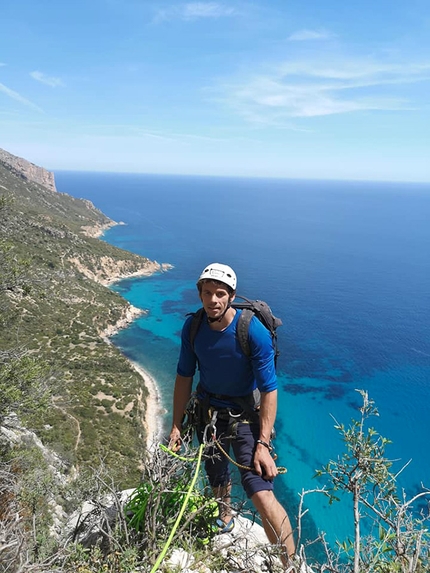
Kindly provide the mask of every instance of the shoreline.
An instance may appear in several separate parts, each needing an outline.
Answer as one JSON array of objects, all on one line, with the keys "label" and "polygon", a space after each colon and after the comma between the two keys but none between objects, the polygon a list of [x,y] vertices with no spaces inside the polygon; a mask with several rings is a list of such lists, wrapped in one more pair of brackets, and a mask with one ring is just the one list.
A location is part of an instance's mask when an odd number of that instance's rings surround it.
[{"label": "shoreline", "polygon": [[[82,226],[81,229],[84,235],[88,237],[95,238],[100,238],[106,231],[115,226],[120,225],[125,225],[125,222],[118,222],[111,220],[107,221],[109,222],[103,223],[99,223],[93,226]],[[93,207],[95,206],[89,201]]]},{"label": "shoreline", "polygon": [[127,301],[128,305],[125,309],[124,315],[114,324],[109,325],[102,331],[99,334],[103,340],[109,344],[113,344],[110,339],[113,336],[117,334],[121,330],[128,327],[132,323],[141,316],[147,313],[149,311],[138,308],[132,305]]},{"label": "shoreline", "polygon": [[[143,404],[145,404],[144,415],[142,418],[142,424],[146,433],[146,451],[151,451],[153,445],[161,440],[163,429],[163,424],[159,423],[162,416],[166,413],[166,409],[161,405],[161,393],[154,377],[142,366],[129,358],[116,347],[110,338],[111,335],[104,334],[101,339],[107,344],[114,346],[120,351],[122,355],[127,361],[134,371],[139,374],[148,393],[145,399],[142,398],[142,393],[136,396],[141,409]],[[116,334],[120,328],[126,328],[130,322],[119,328],[116,325]]]},{"label": "shoreline", "polygon": [[[146,451],[150,452],[154,444],[162,438],[163,424],[159,422],[166,411],[161,404],[161,395],[155,379],[144,367],[129,358],[116,347],[135,371],[140,375],[143,385],[147,391],[147,395],[144,401],[141,393],[137,396],[138,404],[142,408],[144,402],[146,406],[143,412],[142,423],[146,433]],[[174,267],[170,264],[147,260],[145,266],[136,271],[129,273],[113,272],[106,280],[96,276],[90,277],[107,288],[125,279],[151,276],[158,272],[166,272]],[[127,304],[124,315],[114,324],[110,325],[99,334],[105,343],[115,346],[110,338],[121,330],[126,328],[137,319],[149,311],[134,306],[124,298]],[[101,238],[107,230],[114,226],[126,224],[122,222],[112,221],[92,227],[83,228],[84,234],[96,238]]]},{"label": "shoreline", "polygon": [[115,346],[130,365],[132,369],[140,375],[143,385],[147,391],[147,396],[143,399],[142,392],[142,388],[137,397],[138,405],[143,414],[141,421],[146,433],[145,440],[145,445],[147,452],[150,452],[154,444],[160,441],[163,429],[162,417],[166,412],[165,408],[161,405],[161,393],[154,377],[141,365],[127,357],[113,342],[111,338],[121,330],[126,328],[141,316],[149,312],[132,305],[127,301],[127,305],[124,316],[118,320],[115,324],[109,325],[105,330],[100,333],[101,338],[106,344]]},{"label": "shoreline", "polygon": [[146,448],[148,452],[151,451],[153,446],[162,439],[163,424],[159,423],[161,418],[167,412],[161,403],[161,395],[157,384],[153,376],[146,371],[142,366],[133,360],[127,359],[132,367],[142,378],[144,385],[148,392],[148,394],[145,400],[146,404],[146,408],[144,414],[144,419],[143,424],[146,431]]},{"label": "shoreline", "polygon": [[100,284],[107,287],[111,286],[123,280],[129,279],[131,278],[148,277],[158,272],[162,273],[167,271],[173,268],[173,265],[166,263],[159,263],[155,261],[148,261],[145,266],[138,270],[130,273],[115,274],[110,277],[106,279],[101,279]]}]

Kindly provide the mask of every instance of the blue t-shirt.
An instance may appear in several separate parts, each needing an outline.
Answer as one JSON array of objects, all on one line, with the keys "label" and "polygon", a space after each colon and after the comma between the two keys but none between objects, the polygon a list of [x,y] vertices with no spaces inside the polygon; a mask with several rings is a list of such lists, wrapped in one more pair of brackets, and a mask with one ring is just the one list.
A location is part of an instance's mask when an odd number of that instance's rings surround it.
[{"label": "blue t-shirt", "polygon": [[221,331],[212,330],[206,320],[202,321],[194,341],[194,352],[191,347],[190,340],[190,329],[192,317],[187,318],[182,330],[181,349],[177,369],[177,373],[182,376],[191,377],[195,374],[198,360],[200,375],[200,388],[209,393],[234,397],[250,395],[256,387],[263,392],[268,392],[277,389],[277,382],[274,361],[274,352],[271,335],[256,317],[252,318],[249,328],[248,338],[251,351],[251,358],[247,357],[242,350],[236,332],[238,321],[241,311],[237,310],[232,322],[225,330]]}]

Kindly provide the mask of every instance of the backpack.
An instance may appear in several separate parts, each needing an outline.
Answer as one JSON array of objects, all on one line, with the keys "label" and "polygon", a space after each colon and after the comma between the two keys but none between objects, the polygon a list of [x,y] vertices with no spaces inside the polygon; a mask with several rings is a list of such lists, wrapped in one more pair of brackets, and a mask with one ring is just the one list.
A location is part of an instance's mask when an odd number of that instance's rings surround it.
[{"label": "backpack", "polygon": [[[259,300],[251,300],[241,296],[237,296],[231,306],[231,307],[242,311],[237,324],[237,335],[242,351],[246,356],[251,357],[251,351],[248,338],[248,334],[249,326],[253,316],[256,316],[270,333],[275,354],[274,358],[276,367],[279,351],[277,343],[277,334],[276,329],[282,325],[282,320],[274,316],[269,306],[266,302]],[[190,341],[191,347],[194,352],[194,341],[205,313],[203,307],[194,313],[189,313],[193,316],[190,328]],[[238,297],[242,302],[235,301]]]}]

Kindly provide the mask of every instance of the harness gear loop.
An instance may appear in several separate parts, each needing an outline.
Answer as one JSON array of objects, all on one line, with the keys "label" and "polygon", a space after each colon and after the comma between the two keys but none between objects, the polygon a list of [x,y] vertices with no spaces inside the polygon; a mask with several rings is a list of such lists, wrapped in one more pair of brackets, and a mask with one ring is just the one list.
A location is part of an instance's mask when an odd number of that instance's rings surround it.
[{"label": "harness gear loop", "polygon": [[[199,403],[199,415],[193,419],[209,420],[204,428],[202,436],[202,443],[207,447],[210,443],[215,445],[219,450],[232,464],[241,469],[248,471],[254,471],[254,468],[242,465],[238,463],[226,452],[217,438],[217,430],[216,425],[217,419],[223,415],[227,414],[230,421],[229,425],[230,431],[230,435],[225,437],[228,439],[235,439],[236,435],[236,427],[241,421],[248,424],[252,422],[253,415],[258,415],[257,411],[252,412],[246,408],[242,408],[242,411],[237,413],[230,407],[220,411],[208,405],[209,399],[209,394],[203,402],[203,403],[194,396],[194,406]],[[286,467],[278,467],[278,473],[283,474],[287,472]],[[272,447],[272,458],[276,461],[277,457]]]},{"label": "harness gear loop", "polygon": [[243,410],[240,412],[236,414],[234,414],[231,410],[231,408],[228,408],[227,411],[230,417],[233,418],[235,418],[239,419],[242,415],[243,417],[244,412]]}]

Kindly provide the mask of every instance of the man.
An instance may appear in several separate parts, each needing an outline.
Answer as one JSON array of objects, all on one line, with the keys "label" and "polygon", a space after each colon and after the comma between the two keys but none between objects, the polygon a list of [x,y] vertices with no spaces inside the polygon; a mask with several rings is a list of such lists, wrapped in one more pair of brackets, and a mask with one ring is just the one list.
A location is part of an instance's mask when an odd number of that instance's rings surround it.
[{"label": "man", "polygon": [[[270,440],[276,415],[277,401],[277,384],[271,335],[255,316],[251,321],[248,334],[251,357],[245,356],[235,333],[241,311],[230,306],[235,297],[237,281],[234,271],[227,265],[213,263],[205,268],[198,279],[197,286],[205,314],[193,341],[190,340],[192,317],[188,318],[184,324],[174,392],[173,421],[170,436],[170,447],[177,450],[180,446],[183,415],[192,391],[193,378],[198,364],[201,377],[196,391],[202,409],[217,411],[216,436],[226,453],[232,448],[240,470],[242,486],[261,516],[263,527],[270,542],[283,545],[285,561],[294,554],[295,549],[291,526],[287,513],[275,497],[273,490],[273,480],[277,474],[277,468],[271,454]],[[221,532],[231,531],[235,525],[230,503],[231,483],[229,460],[213,445],[213,454],[206,459],[205,466],[209,481],[220,508],[219,527]],[[260,390],[261,400],[258,414],[244,405],[249,402],[255,388]],[[198,430],[201,438],[206,420]],[[232,420],[235,428],[232,437]]]}]

